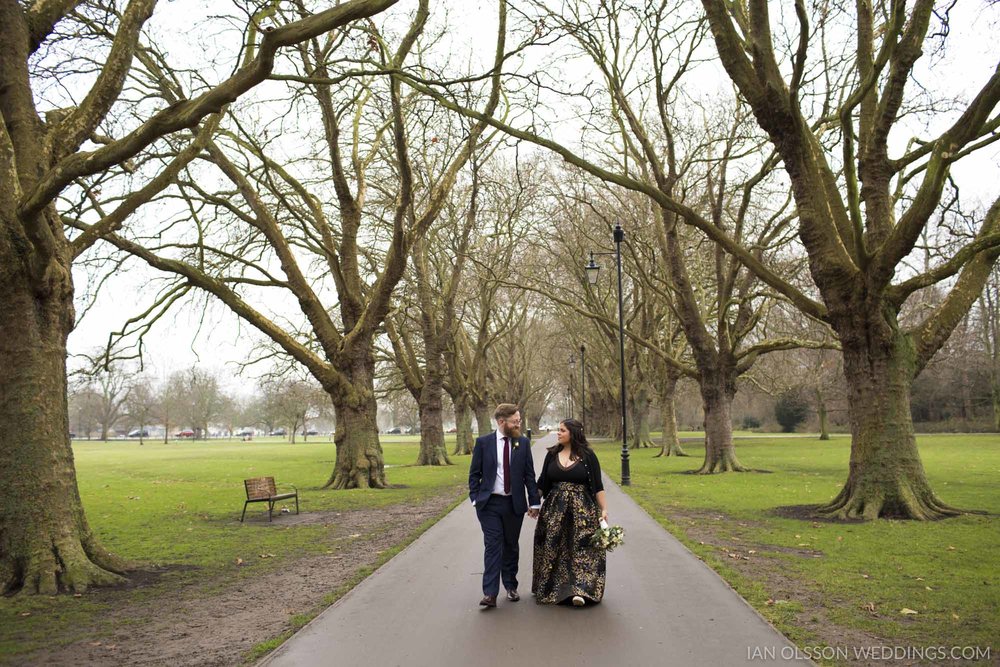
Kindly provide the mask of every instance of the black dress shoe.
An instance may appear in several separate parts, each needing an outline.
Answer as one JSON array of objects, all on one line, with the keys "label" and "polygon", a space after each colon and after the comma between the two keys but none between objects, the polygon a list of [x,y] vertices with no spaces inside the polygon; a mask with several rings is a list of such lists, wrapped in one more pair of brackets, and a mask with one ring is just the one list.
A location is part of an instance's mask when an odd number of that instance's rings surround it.
[{"label": "black dress shoe", "polygon": [[512,602],[520,601],[520,597],[516,589],[509,589],[507,592],[507,599]]},{"label": "black dress shoe", "polygon": [[496,596],[490,596],[488,595],[483,597],[483,598],[479,603],[480,606],[489,607],[497,607],[497,600]]}]

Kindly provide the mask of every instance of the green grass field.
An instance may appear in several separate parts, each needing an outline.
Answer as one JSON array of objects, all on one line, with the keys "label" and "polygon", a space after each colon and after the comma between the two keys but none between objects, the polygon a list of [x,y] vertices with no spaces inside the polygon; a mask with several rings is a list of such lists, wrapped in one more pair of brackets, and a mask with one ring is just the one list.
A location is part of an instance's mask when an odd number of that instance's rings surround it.
[{"label": "green grass field", "polygon": [[[334,524],[337,512],[377,508],[414,502],[453,492],[457,503],[466,482],[469,457],[454,457],[455,466],[416,467],[418,436],[382,436],[381,441],[390,489],[337,491],[321,490],[333,467],[336,449],[330,439],[291,444],[271,437],[243,443],[236,440],[188,441],[165,444],[147,441],[75,442],[74,449],[79,487],[90,525],[107,548],[119,555],[143,565],[172,565],[153,586],[128,591],[130,599],[156,595],[164,588],[215,579],[225,585],[241,577],[255,576],[296,556],[335,550],[339,539],[321,524],[262,530],[240,525],[239,519],[245,497],[243,478],[274,475],[279,487],[288,482],[299,488],[301,512],[328,511]],[[0,661],[53,640],[74,641],[73,630],[100,616],[105,607],[85,595],[79,598],[18,596],[0,599]],[[266,504],[254,503],[247,509],[247,521],[266,521]],[[241,558],[248,567],[233,566]],[[273,555],[261,560],[260,554]]]},{"label": "green grass field", "polygon": [[[971,515],[935,522],[886,521],[848,524],[784,518],[774,512],[780,507],[819,504],[831,500],[841,488],[847,476],[850,441],[845,435],[824,443],[815,438],[774,437],[736,440],[740,462],[761,472],[705,476],[682,474],[700,466],[704,453],[702,444],[684,443],[689,458],[652,458],[657,450],[634,450],[630,456],[632,484],[626,491],[742,593],[756,608],[801,645],[819,645],[819,635],[808,628],[818,600],[826,620],[844,628],[846,637],[852,628],[891,640],[892,645],[923,646],[991,646],[994,659],[1000,651],[1000,578],[997,567],[1000,544],[1000,437],[977,435],[938,435],[918,437],[921,456],[932,486],[944,502],[958,507],[988,511],[989,515]],[[774,600],[768,581],[734,565],[727,552],[752,550],[752,558],[767,558],[785,576],[798,580],[803,599]],[[616,480],[620,477],[620,447],[606,442],[597,446],[605,470]],[[707,525],[717,540],[695,539]]]}]

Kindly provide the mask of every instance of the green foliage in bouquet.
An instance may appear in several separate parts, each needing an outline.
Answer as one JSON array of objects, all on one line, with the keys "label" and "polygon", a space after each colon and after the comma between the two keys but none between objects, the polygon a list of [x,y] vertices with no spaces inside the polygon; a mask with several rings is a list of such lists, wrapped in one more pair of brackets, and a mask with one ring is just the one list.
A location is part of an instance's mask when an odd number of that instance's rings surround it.
[{"label": "green foliage in bouquet", "polygon": [[594,533],[591,539],[591,544],[596,547],[611,551],[615,548],[624,544],[624,530],[620,525],[608,526],[604,525]]}]

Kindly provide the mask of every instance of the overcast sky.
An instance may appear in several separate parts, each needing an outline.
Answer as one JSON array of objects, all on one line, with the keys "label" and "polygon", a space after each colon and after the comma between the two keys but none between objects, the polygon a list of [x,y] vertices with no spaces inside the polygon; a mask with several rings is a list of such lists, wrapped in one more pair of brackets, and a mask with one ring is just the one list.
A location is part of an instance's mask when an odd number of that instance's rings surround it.
[{"label": "overcast sky", "polygon": [[[165,316],[146,338],[146,368],[153,376],[163,378],[170,372],[197,363],[218,370],[234,391],[246,382],[235,378],[237,364],[248,359],[260,336],[225,309],[216,305],[206,309],[185,307]],[[959,3],[953,10],[952,36],[946,55],[923,58],[914,75],[922,86],[968,99],[990,75],[998,60],[997,30],[1000,7],[985,11],[986,3],[975,0]],[[110,332],[119,329],[130,316],[136,315],[149,292],[145,286],[154,272],[131,260],[126,271],[109,283],[69,338],[70,355],[83,354],[106,344]],[[172,58],[184,59],[227,50],[238,44],[239,34],[236,30],[214,34],[202,34],[190,27],[199,25],[192,17],[205,16],[212,4],[196,0],[177,0],[159,5],[151,28],[165,41],[173,40]],[[449,30],[446,38],[456,53],[455,60],[487,62],[492,58],[493,40],[484,38],[495,24],[493,2],[466,3],[457,1],[449,3],[432,2],[432,12],[449,11]],[[961,184],[966,202],[991,202],[1000,190],[997,178],[1000,154],[996,146],[958,164],[953,171]],[[575,64],[566,76],[586,77],[591,74]],[[77,285],[84,285],[87,279],[77,271]],[[402,8],[415,4],[404,0]]]}]

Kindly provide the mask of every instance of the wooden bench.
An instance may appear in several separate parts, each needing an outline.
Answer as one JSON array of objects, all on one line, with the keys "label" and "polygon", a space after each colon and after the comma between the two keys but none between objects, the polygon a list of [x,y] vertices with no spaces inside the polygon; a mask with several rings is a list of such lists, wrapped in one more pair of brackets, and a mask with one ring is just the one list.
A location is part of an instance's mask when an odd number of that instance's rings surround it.
[{"label": "wooden bench", "polygon": [[299,514],[299,506],[297,489],[293,485],[289,484],[294,490],[293,492],[277,493],[276,485],[273,477],[261,477],[244,480],[246,499],[241,517],[241,523],[243,522],[248,504],[256,502],[268,502],[268,519],[272,520],[273,507],[277,501],[290,498],[295,498],[296,514]]}]

